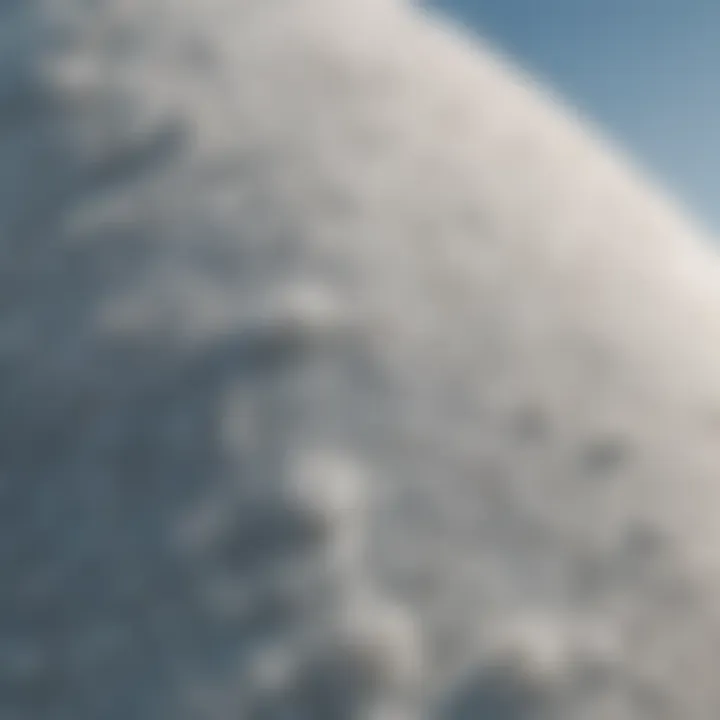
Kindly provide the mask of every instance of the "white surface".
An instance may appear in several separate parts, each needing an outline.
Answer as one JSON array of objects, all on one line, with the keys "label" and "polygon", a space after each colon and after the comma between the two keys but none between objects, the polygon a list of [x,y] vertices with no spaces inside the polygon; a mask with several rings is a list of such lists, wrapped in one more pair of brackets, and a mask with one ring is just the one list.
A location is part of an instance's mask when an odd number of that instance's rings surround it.
[{"label": "white surface", "polygon": [[0,12],[0,303],[0,475],[2,482],[0,537],[0,715],[6,719],[172,718],[352,720],[356,718],[639,720],[717,720],[720,704],[715,675],[720,658],[717,512],[720,462],[720,272],[710,244],[603,145],[529,83],[486,52],[399,2],[376,0],[167,0],[38,2],[7,3]]}]

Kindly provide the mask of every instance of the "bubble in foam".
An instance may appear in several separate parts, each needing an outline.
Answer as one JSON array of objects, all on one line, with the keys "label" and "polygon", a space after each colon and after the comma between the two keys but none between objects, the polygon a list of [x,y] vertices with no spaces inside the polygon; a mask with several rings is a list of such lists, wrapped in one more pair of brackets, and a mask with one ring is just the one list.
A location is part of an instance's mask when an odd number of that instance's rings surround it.
[{"label": "bubble in foam", "polygon": [[367,592],[359,592],[340,613],[334,628],[334,638],[339,655],[351,660],[364,676],[372,681],[378,689],[389,691],[412,688],[422,677],[424,652],[420,629],[413,614],[403,606],[378,598]]},{"label": "bubble in foam", "polygon": [[496,629],[488,640],[486,660],[487,666],[510,672],[527,685],[538,688],[548,687],[556,684],[567,673],[570,650],[567,634],[554,623],[537,617],[519,619]]},{"label": "bubble in foam", "polygon": [[251,689],[262,717],[337,718],[372,720],[401,720],[408,708],[405,695],[410,684],[417,681],[420,655],[417,630],[405,613],[374,598],[371,604],[344,606],[337,617],[317,634],[294,646],[278,647],[258,655],[251,679]]},{"label": "bubble in foam", "polygon": [[346,315],[339,300],[329,287],[323,284],[306,281],[292,284],[276,293],[260,310],[260,320],[268,327],[300,339],[320,338],[338,331],[346,325]]},{"label": "bubble in foam", "polygon": [[296,455],[289,470],[289,476],[286,488],[286,496],[296,511],[321,528],[332,530],[357,524],[362,516],[366,501],[365,493],[366,481],[360,465],[350,456],[340,451],[319,449],[306,449]]}]

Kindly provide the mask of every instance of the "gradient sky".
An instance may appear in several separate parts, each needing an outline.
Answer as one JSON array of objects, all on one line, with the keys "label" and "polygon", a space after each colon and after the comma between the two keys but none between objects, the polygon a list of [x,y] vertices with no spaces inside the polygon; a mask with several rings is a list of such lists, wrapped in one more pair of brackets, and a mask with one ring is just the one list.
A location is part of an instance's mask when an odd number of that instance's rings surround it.
[{"label": "gradient sky", "polygon": [[720,238],[720,0],[426,0],[430,4],[474,27],[522,64],[531,69],[597,124],[658,181],[685,204],[698,220]]}]

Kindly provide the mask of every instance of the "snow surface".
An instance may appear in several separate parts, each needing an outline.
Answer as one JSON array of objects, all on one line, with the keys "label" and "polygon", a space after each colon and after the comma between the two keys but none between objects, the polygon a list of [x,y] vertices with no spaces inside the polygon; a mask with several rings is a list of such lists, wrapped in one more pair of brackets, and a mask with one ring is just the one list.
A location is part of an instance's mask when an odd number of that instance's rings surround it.
[{"label": "snow surface", "polygon": [[399,0],[15,0],[0,4],[0,715],[6,720],[663,720],[716,720],[720,715],[720,543],[720,270],[712,245],[603,140],[497,54]]}]

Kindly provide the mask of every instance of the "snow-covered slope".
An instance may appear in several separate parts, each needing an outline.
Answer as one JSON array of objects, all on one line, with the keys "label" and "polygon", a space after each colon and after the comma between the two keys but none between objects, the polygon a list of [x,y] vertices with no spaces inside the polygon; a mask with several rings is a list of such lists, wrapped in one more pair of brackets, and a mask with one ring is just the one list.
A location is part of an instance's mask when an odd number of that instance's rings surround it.
[{"label": "snow-covered slope", "polygon": [[0,8],[0,717],[15,720],[288,720],[422,719],[435,720],[716,720],[720,711],[720,556],[720,269],[711,245],[607,147],[501,60],[398,0],[16,0]]}]

